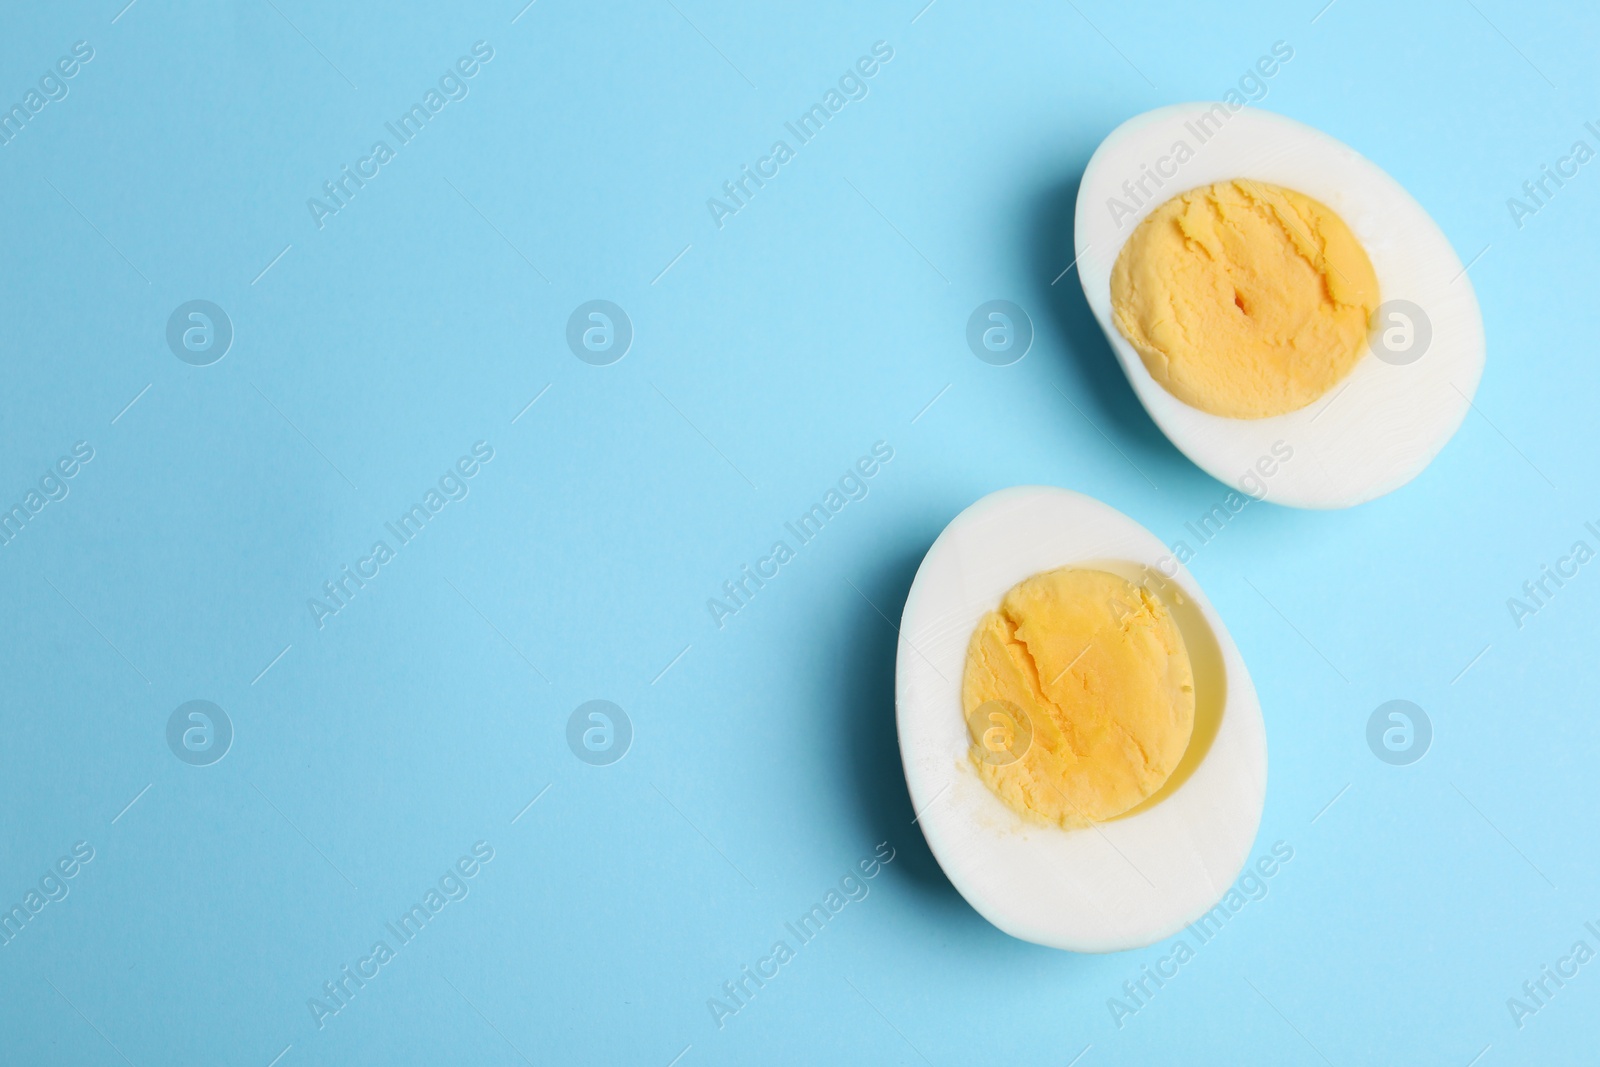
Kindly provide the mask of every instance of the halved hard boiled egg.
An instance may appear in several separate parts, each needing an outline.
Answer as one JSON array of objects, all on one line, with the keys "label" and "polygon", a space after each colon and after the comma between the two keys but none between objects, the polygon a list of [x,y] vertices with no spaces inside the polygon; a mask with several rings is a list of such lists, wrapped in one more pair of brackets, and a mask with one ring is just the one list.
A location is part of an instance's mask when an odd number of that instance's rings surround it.
[{"label": "halved hard boiled egg", "polygon": [[1306,509],[1348,507],[1390,492],[1419,475],[1460,426],[1481,378],[1486,347],[1477,299],[1463,264],[1432,218],[1397,182],[1355,150],[1311,127],[1256,108],[1193,102],[1149,111],[1122,124],[1101,143],[1084,172],[1075,211],[1075,261],[1088,303],[1141,402],[1171,441],[1206,472],[1252,496]]},{"label": "halved hard boiled egg", "polygon": [[[1065,489],[1033,486],[999,490],[955,517],[929,549],[915,577],[903,613],[895,668],[898,738],[913,807],[930,849],[958,892],[993,925],[1018,938],[1076,952],[1107,952],[1143,946],[1175,933],[1217,904],[1239,874],[1256,835],[1265,797],[1267,760],[1264,722],[1250,676],[1224,625],[1193,579],[1154,535],[1110,506]],[[1083,679],[1084,688],[1177,711],[1160,735],[1185,739],[1177,751],[1158,758],[1161,779],[1129,799],[1117,760],[1148,745],[1130,738],[1121,755],[1090,736],[1094,725],[1029,721],[1003,700],[968,708],[1003,671],[983,650],[997,610],[1019,595],[1099,597],[1109,587],[1135,590],[1128,626],[1142,626],[1145,673],[1107,659]],[[1004,799],[993,772],[997,762],[1017,761],[1047,742],[1076,750],[1080,770],[1096,759],[1109,788],[1082,774],[1030,811],[1019,811],[1017,797],[1040,784],[1038,776]],[[1083,668],[1070,654],[1044,678],[1050,619],[1084,618],[1071,601],[1035,615],[1035,629],[1004,638],[1032,643],[1024,657],[1034,691]],[[1115,807],[1092,811],[1087,805],[1121,795]],[[1126,669],[1130,685],[1105,675]]]}]

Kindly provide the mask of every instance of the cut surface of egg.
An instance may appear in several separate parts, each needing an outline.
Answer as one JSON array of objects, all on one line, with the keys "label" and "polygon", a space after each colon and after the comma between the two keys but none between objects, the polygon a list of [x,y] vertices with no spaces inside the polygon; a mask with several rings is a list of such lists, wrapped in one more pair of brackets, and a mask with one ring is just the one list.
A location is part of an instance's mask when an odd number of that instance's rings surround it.
[{"label": "cut surface of egg", "polygon": [[[1225,104],[1190,103],[1149,111],[1119,126],[1100,144],[1084,172],[1075,210],[1075,256],[1086,299],[1142,404],[1170,440],[1206,472],[1249,495],[1286,505],[1309,508],[1345,508],[1391,492],[1417,476],[1447,443],[1465,417],[1481,377],[1486,352],[1482,321],[1472,283],[1459,257],[1431,217],[1395,180],[1352,148],[1309,126],[1249,106],[1233,112]],[[1302,194],[1333,210],[1360,242],[1377,277],[1378,300],[1364,352],[1347,373],[1313,401],[1294,411],[1263,418],[1227,418],[1187,404],[1157,381],[1113,320],[1112,275],[1119,253],[1141,221],[1179,193],[1232,181],[1264,183]],[[1201,336],[1196,344],[1221,341]]]},{"label": "cut surface of egg", "polygon": [[[1019,939],[1078,952],[1106,952],[1140,947],[1174,934],[1216,905],[1239,874],[1255,838],[1264,802],[1267,764],[1265,730],[1255,689],[1233,640],[1197,584],[1153,534],[1111,507],[1066,489],[1032,486],[1001,490],[978,501],[955,518],[930,548],[917,572],[903,612],[896,663],[896,715],[901,754],[914,812],[932,852],[956,889],[990,923]],[[1023,819],[978,776],[962,699],[962,677],[972,633],[1012,587],[1031,576],[1065,567],[1083,567],[1117,574],[1159,598],[1181,633],[1194,675],[1193,731],[1183,756],[1160,790],[1125,814],[1075,830]]]}]

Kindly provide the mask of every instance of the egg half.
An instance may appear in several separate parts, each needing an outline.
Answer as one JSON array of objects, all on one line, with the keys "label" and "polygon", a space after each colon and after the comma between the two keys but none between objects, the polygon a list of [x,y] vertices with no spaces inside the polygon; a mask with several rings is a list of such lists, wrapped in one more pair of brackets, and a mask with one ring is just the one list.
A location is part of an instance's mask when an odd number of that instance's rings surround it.
[{"label": "egg half", "polygon": [[[912,584],[902,617],[895,669],[898,740],[914,812],[932,852],[956,889],[985,918],[1006,933],[1031,942],[1081,952],[1107,952],[1144,946],[1173,934],[1217,904],[1245,864],[1261,818],[1266,786],[1266,737],[1258,699],[1245,665],[1221,620],[1193,579],[1154,535],[1108,505],[1065,489],[1032,486],[1002,490],[981,499],[955,518],[929,549]],[[1182,759],[1159,791],[1124,815],[1082,829],[1066,830],[1021,819],[980,779],[971,761],[961,688],[969,638],[985,614],[998,606],[1007,590],[1030,575],[1067,566],[1083,566],[1111,572],[1150,590],[1166,607],[1182,635],[1194,673],[1194,729]]]},{"label": "egg half", "polygon": [[[1153,110],[1127,121],[1105,138],[1085,169],[1075,209],[1075,260],[1087,301],[1138,397],[1162,431],[1204,471],[1250,495],[1301,508],[1344,508],[1372,499],[1406,484],[1423,470],[1461,425],[1481,377],[1485,355],[1483,325],[1473,286],[1459,257],[1426,211],[1387,173],[1345,144],[1307,125],[1247,106],[1234,113],[1225,104],[1189,103]],[[1191,407],[1158,383],[1113,321],[1111,283],[1114,264],[1125,242],[1143,219],[1177,193],[1234,179],[1254,180],[1303,193],[1335,211],[1363,245],[1378,279],[1379,299],[1366,349],[1345,378],[1299,411],[1257,419],[1226,418]],[[1294,461],[1276,462],[1287,450]]]}]

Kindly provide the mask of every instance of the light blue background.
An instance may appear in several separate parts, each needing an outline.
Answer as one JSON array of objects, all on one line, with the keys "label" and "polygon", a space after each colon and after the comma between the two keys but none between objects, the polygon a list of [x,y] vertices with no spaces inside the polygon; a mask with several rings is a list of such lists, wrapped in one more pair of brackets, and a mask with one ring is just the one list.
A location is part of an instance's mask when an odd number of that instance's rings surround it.
[{"label": "light blue background", "polygon": [[[96,55],[1,154],[0,501],[9,506],[80,439],[96,456],[0,555],[3,643],[0,899],[8,908],[80,839],[97,855],[0,955],[0,1060],[22,1064],[671,1063],[1168,1063],[1592,1063],[1600,963],[1592,963],[1519,1031],[1505,1002],[1600,920],[1595,646],[1600,564],[1591,564],[1519,631],[1505,603],[1599,519],[1594,432],[1598,162],[1518,229],[1505,203],[1598,120],[1595,16],[1572,5],[1525,3],[1223,5],[921,2],[810,5],[475,3],[407,13],[288,0],[114,0],[11,8],[0,32],[0,99],[9,107],[78,39]],[[1261,103],[1348,141],[1408,186],[1472,266],[1490,346],[1478,407],[1429,471],[1393,497],[1331,515],[1252,505],[1191,563],[1253,670],[1270,736],[1270,789],[1256,853],[1287,841],[1295,859],[1120,1030],[1105,1003],[1166,949],[1085,958],[1016,942],[986,924],[952,891],[911,822],[891,716],[897,618],[921,555],[950,518],[984,493],[1021,482],[1063,485],[1109,501],[1170,542],[1226,492],[1172,449],[1134,401],[1069,272],[1076,181],[1099,139],[1132,114],[1178,100],[1220,97],[1278,39],[1295,49]],[[879,439],[895,457],[811,546],[719,631],[705,603]],[[318,630],[305,603],[480,439],[496,457],[348,607]],[[481,39],[495,59],[321,231],[305,203]],[[881,841],[896,860],[721,1030],[705,1002]],[[895,58],[721,230],[704,204],[880,39]],[[320,1031],[306,1003],[480,839],[496,857]],[[1020,364],[989,367],[965,347],[966,316],[995,297],[1027,308],[1038,336]],[[566,316],[595,297],[625,307],[637,333],[625,360],[593,368],[565,347]],[[221,763],[191,768],[166,748],[167,716],[190,698],[225,707],[238,734]],[[1425,707],[1436,737],[1421,763],[1391,768],[1366,748],[1367,715],[1393,697]],[[621,704],[637,732],[622,762],[591,768],[566,748],[568,714],[595,697]],[[163,340],[172,309],[200,297],[226,308],[237,337],[215,366],[180,363]]]}]

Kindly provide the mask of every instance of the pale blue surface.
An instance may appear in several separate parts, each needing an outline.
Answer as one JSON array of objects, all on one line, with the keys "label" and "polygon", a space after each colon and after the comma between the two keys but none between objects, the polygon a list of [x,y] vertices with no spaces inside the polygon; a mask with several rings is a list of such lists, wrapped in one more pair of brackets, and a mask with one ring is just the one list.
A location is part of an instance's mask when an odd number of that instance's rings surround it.
[{"label": "pale blue surface", "polygon": [[[474,3],[421,15],[286,0],[109,2],[13,7],[0,30],[0,97],[9,106],[79,39],[95,56],[0,154],[5,388],[0,403],[0,497],[8,507],[78,440],[95,456],[0,554],[4,696],[0,898],[10,906],[79,840],[96,854],[0,953],[0,1060],[16,1064],[521,1063],[715,1063],[932,1062],[1127,1063],[1469,1063],[1591,1063],[1600,963],[1590,964],[1519,1031],[1505,1002],[1600,921],[1595,646],[1600,564],[1590,564],[1519,631],[1505,602],[1600,519],[1594,455],[1600,164],[1591,163],[1519,231],[1505,202],[1597,120],[1596,16],[1573,5],[1334,3],[1228,5],[1204,17],[1179,4],[936,4],[714,5],[695,0],[617,5]],[[892,728],[893,630],[871,605],[896,618],[918,561],[946,521],[985,492],[1017,483],[1059,484],[1105,499],[1171,542],[1225,492],[1167,444],[1132,398],[1066,267],[1077,176],[1105,133],[1150,106],[1223,94],[1278,39],[1295,49],[1262,103],[1355,145],[1408,187],[1469,261],[1490,340],[1478,410],[1426,474],[1391,498],[1332,515],[1251,506],[1191,563],[1251,666],[1270,732],[1270,788],[1256,854],[1287,841],[1295,858],[1121,1030],[1106,1003],[1167,949],[1083,958],[1021,943],[989,927],[949,887],[912,824]],[[869,87],[719,231],[704,204],[879,39],[895,50]],[[879,439],[895,456],[820,536],[721,631],[704,606]],[[495,459],[320,632],[305,603],[480,439]],[[480,39],[495,58],[320,231],[304,204]],[[306,1003],[480,839],[495,858],[321,1030]],[[705,1003],[883,840],[897,858],[720,1031]],[[965,348],[966,316],[996,297],[1028,309],[1038,336],[1023,362],[993,368]],[[565,346],[568,313],[595,297],[624,306],[637,333],[625,360],[594,368]],[[637,733],[621,763],[586,767],[566,747],[568,714],[596,697],[626,708]],[[1421,763],[1391,768],[1366,748],[1367,715],[1393,697],[1425,707],[1436,735]],[[167,716],[191,698],[221,704],[237,731],[226,759],[192,768],[167,749]],[[194,368],[166,348],[167,315],[197,297],[226,308],[237,334],[221,362]]]}]

